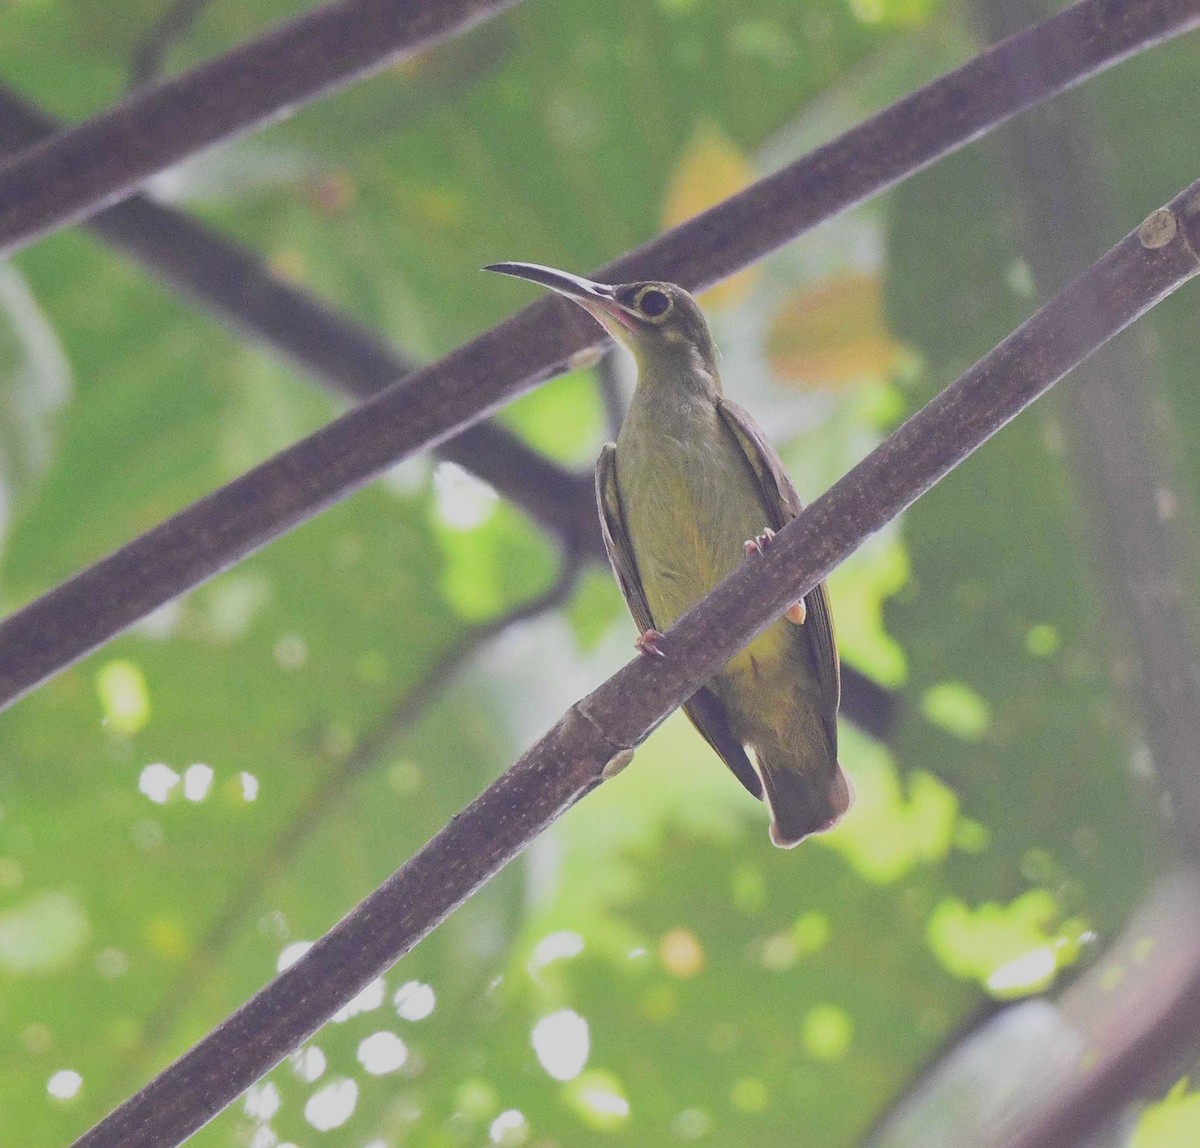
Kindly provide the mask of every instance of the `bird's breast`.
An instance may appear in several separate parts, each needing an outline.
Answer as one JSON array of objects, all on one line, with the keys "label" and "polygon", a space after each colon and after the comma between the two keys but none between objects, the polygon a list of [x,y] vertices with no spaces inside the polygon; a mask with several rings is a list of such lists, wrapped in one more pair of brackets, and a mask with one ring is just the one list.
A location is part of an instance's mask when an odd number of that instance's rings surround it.
[{"label": "bird's breast", "polygon": [[632,409],[618,440],[616,466],[618,490],[634,556],[655,624],[665,629],[744,561],[744,541],[760,532],[766,523],[755,481],[738,447],[711,403],[677,410],[675,418],[639,419],[637,409]]}]

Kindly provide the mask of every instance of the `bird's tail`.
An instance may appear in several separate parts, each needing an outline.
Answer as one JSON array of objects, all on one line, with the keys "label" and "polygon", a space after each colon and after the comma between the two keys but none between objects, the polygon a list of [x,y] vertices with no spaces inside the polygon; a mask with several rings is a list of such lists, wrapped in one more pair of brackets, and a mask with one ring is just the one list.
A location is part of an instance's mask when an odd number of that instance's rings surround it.
[{"label": "bird's tail", "polygon": [[758,769],[764,784],[765,798],[771,813],[770,837],[774,844],[782,848],[793,848],[809,835],[830,830],[850,806],[854,794],[849,779],[837,761],[831,758],[827,767],[824,763],[819,769],[798,770],[792,763],[781,764],[768,753],[756,751]]}]

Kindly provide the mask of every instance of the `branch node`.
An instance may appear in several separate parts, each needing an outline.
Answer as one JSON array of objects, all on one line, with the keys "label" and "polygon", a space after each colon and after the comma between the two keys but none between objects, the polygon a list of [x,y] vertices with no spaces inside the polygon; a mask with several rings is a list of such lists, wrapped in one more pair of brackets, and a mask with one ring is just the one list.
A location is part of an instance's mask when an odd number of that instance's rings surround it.
[{"label": "branch node", "polygon": [[1165,246],[1174,239],[1178,226],[1174,213],[1167,207],[1162,207],[1153,212],[1137,229],[1138,239],[1147,250],[1155,250]]}]

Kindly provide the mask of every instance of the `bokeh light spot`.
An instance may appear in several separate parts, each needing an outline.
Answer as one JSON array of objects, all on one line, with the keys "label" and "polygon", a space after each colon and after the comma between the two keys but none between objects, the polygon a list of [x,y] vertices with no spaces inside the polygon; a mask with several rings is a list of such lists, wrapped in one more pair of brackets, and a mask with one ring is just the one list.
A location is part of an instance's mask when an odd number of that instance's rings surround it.
[{"label": "bokeh light spot", "polygon": [[586,1064],[590,1049],[590,1037],[588,1025],[585,1019],[572,1010],[562,1010],[540,1019],[532,1031],[532,1044],[540,1064],[550,1076],[557,1080],[565,1082],[577,1077]]},{"label": "bokeh light spot", "polygon": [[665,970],[673,976],[684,979],[693,977],[703,970],[705,963],[705,954],[699,940],[691,930],[683,926],[672,929],[663,935],[659,944],[659,958]]},{"label": "bokeh light spot", "polygon": [[849,1050],[853,1039],[853,1022],[847,1013],[839,1007],[831,1004],[824,1004],[809,1010],[802,1023],[801,1035],[805,1049],[815,1060],[834,1061],[843,1058]]}]

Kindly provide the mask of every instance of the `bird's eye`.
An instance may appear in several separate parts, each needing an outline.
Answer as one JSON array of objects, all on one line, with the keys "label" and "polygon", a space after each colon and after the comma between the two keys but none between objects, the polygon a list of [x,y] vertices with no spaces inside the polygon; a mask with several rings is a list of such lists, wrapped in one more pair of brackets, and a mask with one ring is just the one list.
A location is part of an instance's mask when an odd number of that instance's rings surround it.
[{"label": "bird's eye", "polygon": [[666,313],[670,306],[670,299],[665,293],[654,288],[650,288],[643,292],[639,300],[639,307],[642,313],[648,317],[653,318],[659,317]]}]

